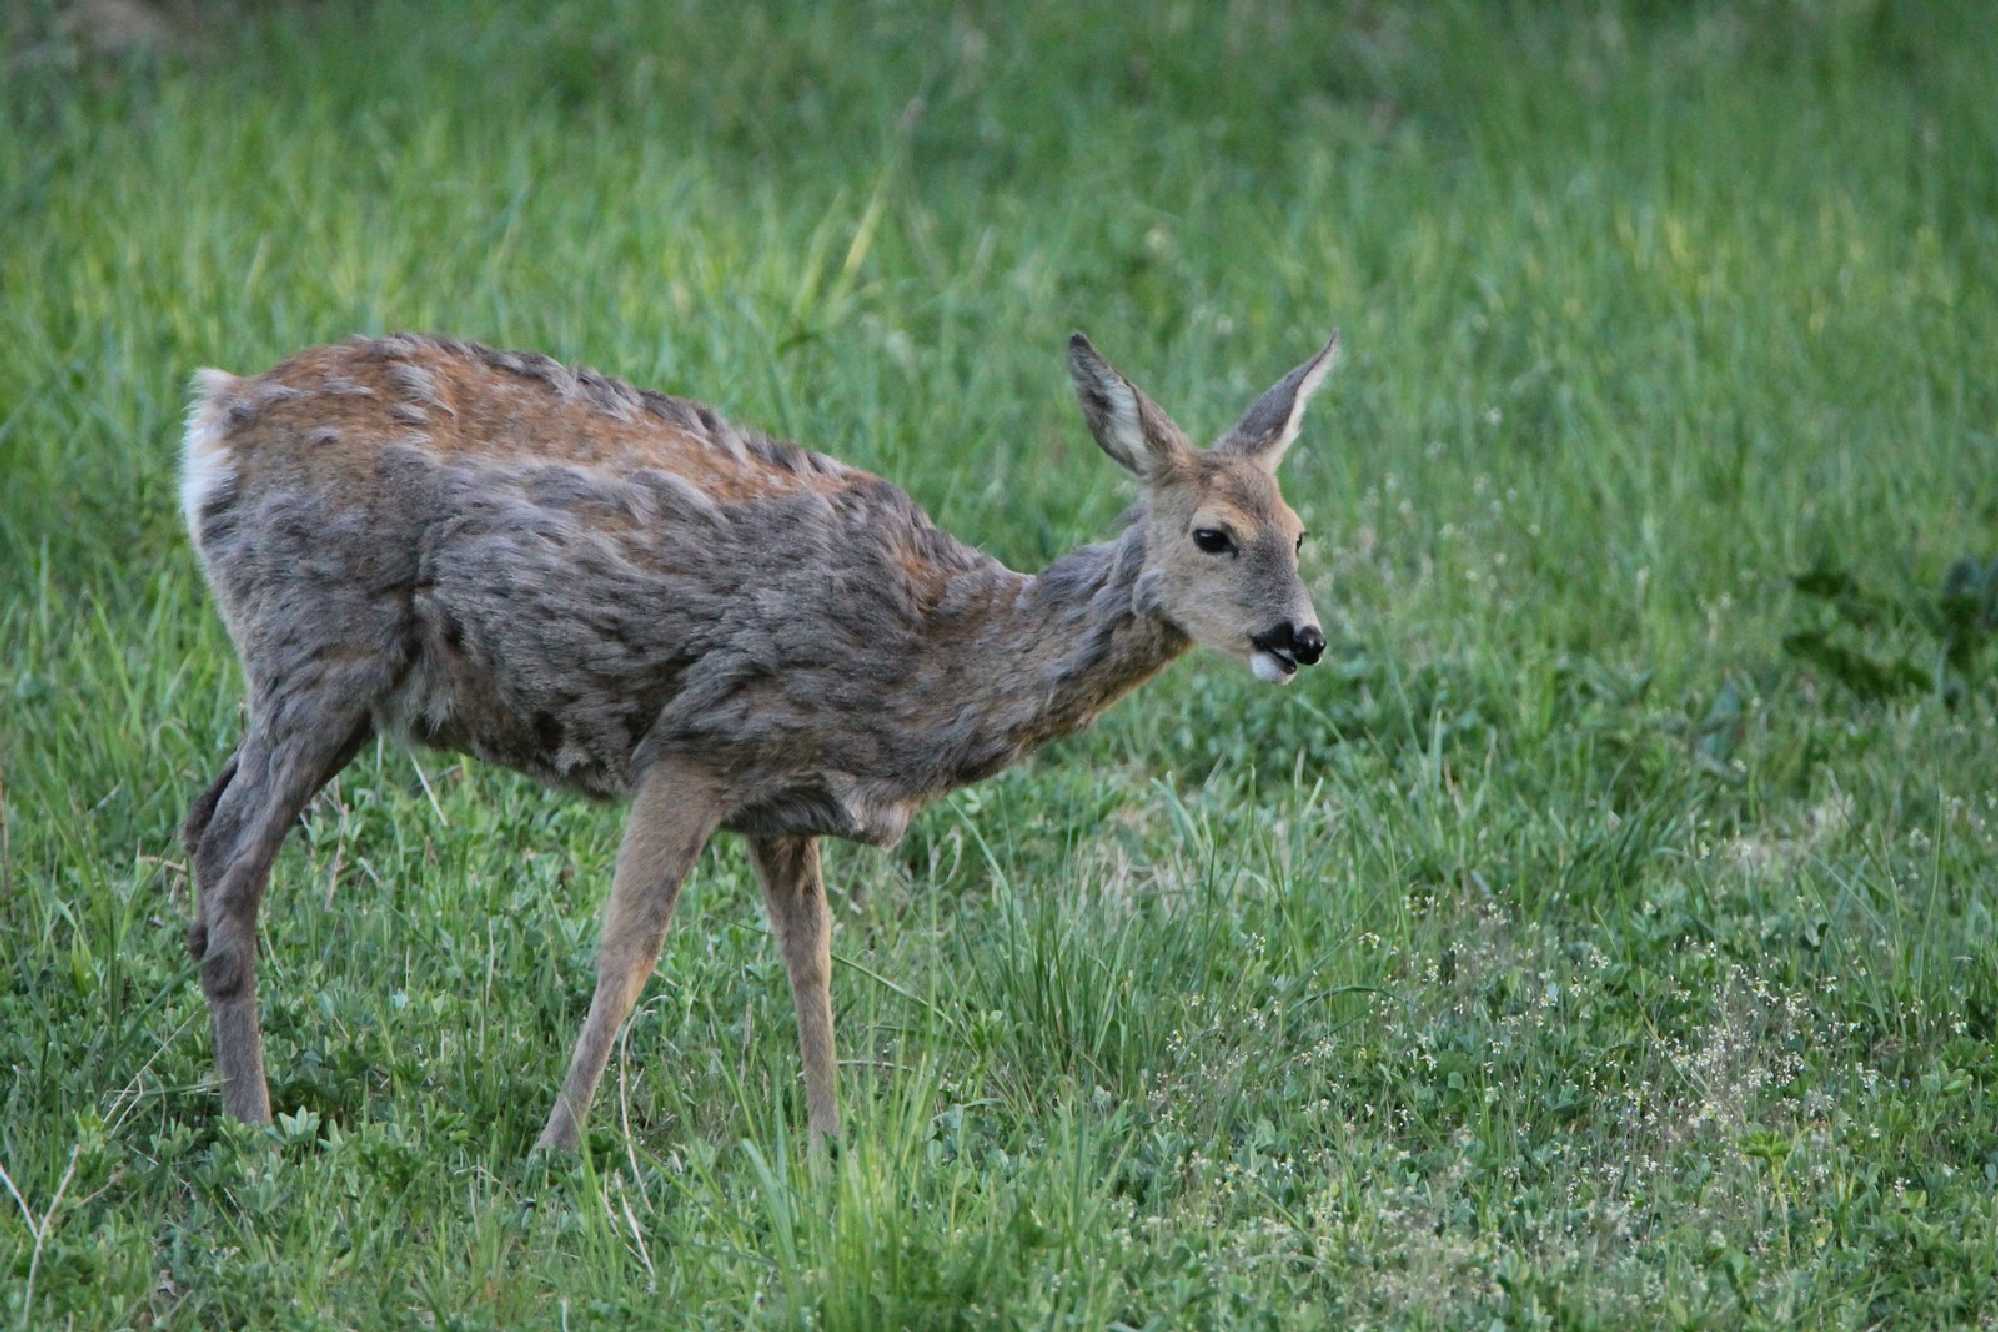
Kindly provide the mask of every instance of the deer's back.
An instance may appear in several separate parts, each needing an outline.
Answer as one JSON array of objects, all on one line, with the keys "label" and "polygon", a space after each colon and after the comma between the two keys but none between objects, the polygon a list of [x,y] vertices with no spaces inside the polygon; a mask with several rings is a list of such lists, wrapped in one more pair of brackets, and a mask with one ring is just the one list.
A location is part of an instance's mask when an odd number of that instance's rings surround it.
[{"label": "deer's back", "polygon": [[650,748],[700,750],[781,790],[797,774],[893,764],[855,725],[911,688],[938,628],[937,610],[961,575],[1004,572],[934,527],[897,487],[834,460],[733,427],[708,408],[534,356],[402,334],[310,350],[251,380],[204,372],[190,424],[184,498],[191,530],[258,699],[338,677],[342,661],[366,660],[393,681],[374,705],[379,724],[597,795],[624,791]]}]

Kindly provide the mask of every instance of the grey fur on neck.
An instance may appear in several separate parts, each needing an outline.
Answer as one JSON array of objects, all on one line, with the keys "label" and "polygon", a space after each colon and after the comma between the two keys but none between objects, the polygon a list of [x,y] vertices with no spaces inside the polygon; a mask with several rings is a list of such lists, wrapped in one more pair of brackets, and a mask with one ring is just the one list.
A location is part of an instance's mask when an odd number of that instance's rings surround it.
[{"label": "grey fur on neck", "polygon": [[999,617],[993,631],[1007,644],[1003,656],[1025,668],[993,672],[989,697],[994,716],[1008,719],[1018,741],[1026,750],[1087,725],[1104,709],[1175,659],[1189,645],[1185,635],[1150,609],[1144,587],[1145,547],[1142,506],[1125,514],[1125,528],[1119,538],[1078,548],[1062,556],[1040,574],[1022,581],[1010,615]]}]

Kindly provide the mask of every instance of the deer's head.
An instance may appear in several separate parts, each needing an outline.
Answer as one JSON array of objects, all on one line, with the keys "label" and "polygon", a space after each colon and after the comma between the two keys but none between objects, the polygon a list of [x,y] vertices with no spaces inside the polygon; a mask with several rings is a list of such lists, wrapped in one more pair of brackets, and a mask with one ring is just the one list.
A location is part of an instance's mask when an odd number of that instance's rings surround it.
[{"label": "deer's head", "polygon": [[1161,616],[1197,643],[1242,661],[1265,682],[1288,683],[1300,666],[1317,662],[1324,648],[1324,637],[1297,565],[1305,529],[1279,493],[1275,470],[1299,431],[1306,405],[1337,360],[1339,336],[1263,394],[1211,448],[1197,449],[1164,411],[1104,359],[1081,333],[1069,340],[1069,364],[1084,414],[1099,446],[1142,482],[1146,561],[1133,596],[1137,613]]}]

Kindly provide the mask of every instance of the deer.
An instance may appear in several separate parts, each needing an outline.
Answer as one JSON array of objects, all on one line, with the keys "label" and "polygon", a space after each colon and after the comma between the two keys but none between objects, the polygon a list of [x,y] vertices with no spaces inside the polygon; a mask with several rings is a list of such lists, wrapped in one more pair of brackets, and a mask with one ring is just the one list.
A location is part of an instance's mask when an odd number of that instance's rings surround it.
[{"label": "deer", "polygon": [[1275,473],[1340,350],[1337,333],[1204,449],[1077,332],[1068,342],[1067,367],[1094,442],[1138,483],[1119,532],[1026,575],[937,528],[904,490],[866,471],[725,420],[710,407],[536,355],[424,334],[359,337],[302,351],[255,378],[197,371],[187,421],[181,495],[192,544],[244,673],[247,721],[239,742],[182,826],[195,894],[187,940],[207,1005],[223,1108],[239,1121],[270,1122],[256,984],[258,915],[276,853],[314,795],[378,735],[503,765],[554,787],[628,805],[601,927],[594,994],[536,1150],[573,1150],[618,1033],[656,967],[682,885],[717,832],[745,837],[795,1003],[811,1147],[834,1143],[840,1126],[830,977],[832,924],[821,867],[821,838],[893,847],[922,806],[1086,725],[1195,645],[1237,660],[1263,682],[1287,684],[1326,644],[1298,565],[1304,527],[1280,494]]}]

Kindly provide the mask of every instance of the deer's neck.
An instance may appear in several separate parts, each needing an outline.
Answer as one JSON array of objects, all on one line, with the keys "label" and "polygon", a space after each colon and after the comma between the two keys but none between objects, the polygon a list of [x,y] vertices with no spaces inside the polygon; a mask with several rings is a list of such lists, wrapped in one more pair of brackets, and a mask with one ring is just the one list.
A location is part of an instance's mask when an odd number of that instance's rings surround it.
[{"label": "deer's neck", "polygon": [[1073,550],[1033,577],[1018,577],[992,607],[979,650],[983,665],[966,674],[979,680],[980,710],[992,729],[987,738],[1017,755],[1085,726],[1119,698],[1160,671],[1188,647],[1186,635],[1157,615],[1141,612],[1135,603],[1145,554],[1142,526],[1133,522],[1118,539]]}]

